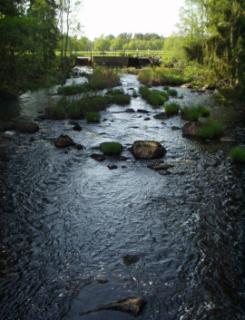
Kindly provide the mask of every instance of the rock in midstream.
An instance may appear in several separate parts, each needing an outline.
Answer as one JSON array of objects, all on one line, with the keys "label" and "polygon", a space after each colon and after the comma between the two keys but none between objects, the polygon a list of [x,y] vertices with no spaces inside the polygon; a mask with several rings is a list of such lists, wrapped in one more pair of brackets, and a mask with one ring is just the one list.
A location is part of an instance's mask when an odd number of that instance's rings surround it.
[{"label": "rock in midstream", "polygon": [[135,316],[138,316],[146,304],[146,302],[143,298],[139,297],[131,297],[126,299],[120,300],[116,302],[100,306],[95,309],[80,313],[80,317],[88,314],[97,312],[105,310],[108,310],[124,312],[131,314]]},{"label": "rock in midstream", "polygon": [[154,159],[161,158],[165,155],[167,151],[166,150],[160,143],[156,141],[147,140],[143,140],[141,141],[135,141],[130,149],[131,152],[136,159]]}]

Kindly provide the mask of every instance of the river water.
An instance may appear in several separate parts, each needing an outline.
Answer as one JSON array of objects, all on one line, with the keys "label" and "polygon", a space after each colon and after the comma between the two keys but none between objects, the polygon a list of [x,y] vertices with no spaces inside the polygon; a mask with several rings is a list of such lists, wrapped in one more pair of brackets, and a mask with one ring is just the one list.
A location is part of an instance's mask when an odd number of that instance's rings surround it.
[{"label": "river water", "polygon": [[[80,313],[114,301],[132,296],[143,296],[148,303],[138,318],[142,320],[226,320],[245,319],[244,234],[244,187],[245,175],[244,168],[232,165],[226,155],[227,147],[219,143],[205,145],[183,138],[180,129],[184,123],[178,116],[163,121],[152,118],[159,110],[150,108],[141,98],[132,98],[130,108],[148,110],[150,114],[126,113],[124,107],[112,106],[102,113],[103,121],[99,124],[86,124],[84,120],[78,121],[83,129],[80,133],[73,131],[69,121],[39,121],[40,131],[33,135],[15,134],[8,133],[7,158],[0,160],[0,228],[1,232],[0,255],[0,320],[79,320],[131,320],[134,316],[114,311],[100,311],[81,317]],[[165,161],[174,165],[169,175],[162,175],[146,167],[151,161],[135,161],[127,149],[134,141],[144,139],[160,141],[167,149]],[[34,119],[54,97],[48,92],[40,91],[23,95],[20,100],[22,116]],[[100,143],[111,140],[120,141],[124,146],[125,161],[107,160],[101,163],[90,158]],[[215,107],[211,93],[198,93],[178,87],[178,92],[183,95],[183,100],[177,99],[180,104],[203,103]],[[85,145],[85,150],[57,150],[51,140],[62,133],[70,135],[76,142]],[[122,75],[123,90],[138,89],[139,85],[135,75]],[[139,258],[138,262],[129,266],[123,263],[122,256],[135,253]],[[117,164],[118,170],[108,170],[108,164]],[[237,138],[243,139],[244,130],[240,129]]]}]

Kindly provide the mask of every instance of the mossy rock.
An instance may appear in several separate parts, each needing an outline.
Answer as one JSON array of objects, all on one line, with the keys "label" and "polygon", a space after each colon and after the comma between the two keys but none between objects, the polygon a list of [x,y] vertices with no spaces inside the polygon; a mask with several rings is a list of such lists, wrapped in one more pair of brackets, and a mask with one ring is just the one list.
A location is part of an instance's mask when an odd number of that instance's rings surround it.
[{"label": "mossy rock", "polygon": [[104,155],[113,156],[117,156],[121,154],[123,149],[123,147],[120,143],[116,142],[105,142],[100,144],[100,149],[103,153]]}]

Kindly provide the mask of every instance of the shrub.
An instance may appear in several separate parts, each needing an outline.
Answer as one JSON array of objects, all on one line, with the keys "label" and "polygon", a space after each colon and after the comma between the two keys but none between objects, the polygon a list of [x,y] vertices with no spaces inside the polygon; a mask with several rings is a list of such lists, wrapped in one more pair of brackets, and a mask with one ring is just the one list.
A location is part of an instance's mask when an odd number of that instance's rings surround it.
[{"label": "shrub", "polygon": [[198,117],[208,117],[210,114],[210,109],[206,107],[200,106],[193,106],[191,107],[186,107],[181,110],[181,114],[183,119],[185,120],[192,121],[196,121],[200,118]]},{"label": "shrub", "polygon": [[229,154],[233,162],[240,163],[245,163],[245,147],[244,147],[236,146],[238,147],[234,147],[230,152],[230,154]]},{"label": "shrub", "polygon": [[103,153],[103,154],[107,155],[112,156],[120,155],[123,149],[123,147],[120,143],[116,142],[105,142],[101,144],[100,145],[100,149]]},{"label": "shrub", "polygon": [[180,107],[177,103],[169,103],[164,106],[165,110],[167,116],[172,116],[178,114]]},{"label": "shrub", "polygon": [[86,84],[71,84],[73,85],[59,87],[57,93],[60,95],[66,95],[66,96],[78,94],[86,92],[90,90],[89,86],[86,82]]},{"label": "shrub", "polygon": [[116,86],[120,85],[120,79],[116,71],[112,69],[99,67],[101,68],[96,68],[92,74],[88,76],[90,77],[88,78],[89,82],[89,85],[91,89],[98,90],[115,87]]},{"label": "shrub", "polygon": [[166,92],[157,90],[151,90],[146,87],[140,87],[140,89],[139,91],[143,99],[147,101],[147,103],[148,103],[153,106],[160,106],[164,104],[168,99],[168,96]]},{"label": "shrub", "polygon": [[98,112],[85,112],[85,118],[88,124],[89,123],[99,123],[100,121],[100,113]]},{"label": "shrub", "polygon": [[209,120],[208,122],[197,129],[197,136],[202,139],[214,139],[219,137],[223,135],[224,129],[223,124],[218,121],[214,120]]}]

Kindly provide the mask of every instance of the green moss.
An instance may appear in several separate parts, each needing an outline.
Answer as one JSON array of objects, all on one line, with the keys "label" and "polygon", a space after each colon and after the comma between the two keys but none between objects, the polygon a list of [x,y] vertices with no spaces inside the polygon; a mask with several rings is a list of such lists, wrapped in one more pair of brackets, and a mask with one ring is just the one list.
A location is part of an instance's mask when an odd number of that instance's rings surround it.
[{"label": "green moss", "polygon": [[244,147],[236,146],[238,147],[234,147],[230,152],[230,154],[229,154],[233,162],[240,163],[245,163],[245,147]]},{"label": "green moss", "polygon": [[180,107],[177,103],[169,103],[164,106],[166,114],[168,115],[166,116],[170,116],[177,115],[179,111]]},{"label": "green moss", "polygon": [[157,90],[151,90],[146,87],[140,87],[140,89],[139,91],[143,99],[147,101],[147,103],[148,103],[153,106],[160,106],[164,104],[168,99],[168,95],[166,92]]},{"label": "green moss", "polygon": [[103,154],[107,155],[112,156],[120,155],[123,149],[123,147],[120,143],[116,142],[105,142],[101,144],[100,145],[100,149],[103,153]]},{"label": "green moss", "polygon": [[100,121],[100,113],[98,112],[85,112],[85,118],[88,124],[89,123],[99,123]]},{"label": "green moss", "polygon": [[192,121],[196,121],[201,117],[209,117],[210,113],[210,109],[206,107],[200,106],[194,106],[190,107],[186,107],[181,110],[181,114],[183,119],[185,120]]},{"label": "green moss", "polygon": [[214,139],[218,138],[223,135],[224,129],[223,124],[220,122],[216,120],[209,120],[208,122],[197,129],[197,136],[202,139]]}]

